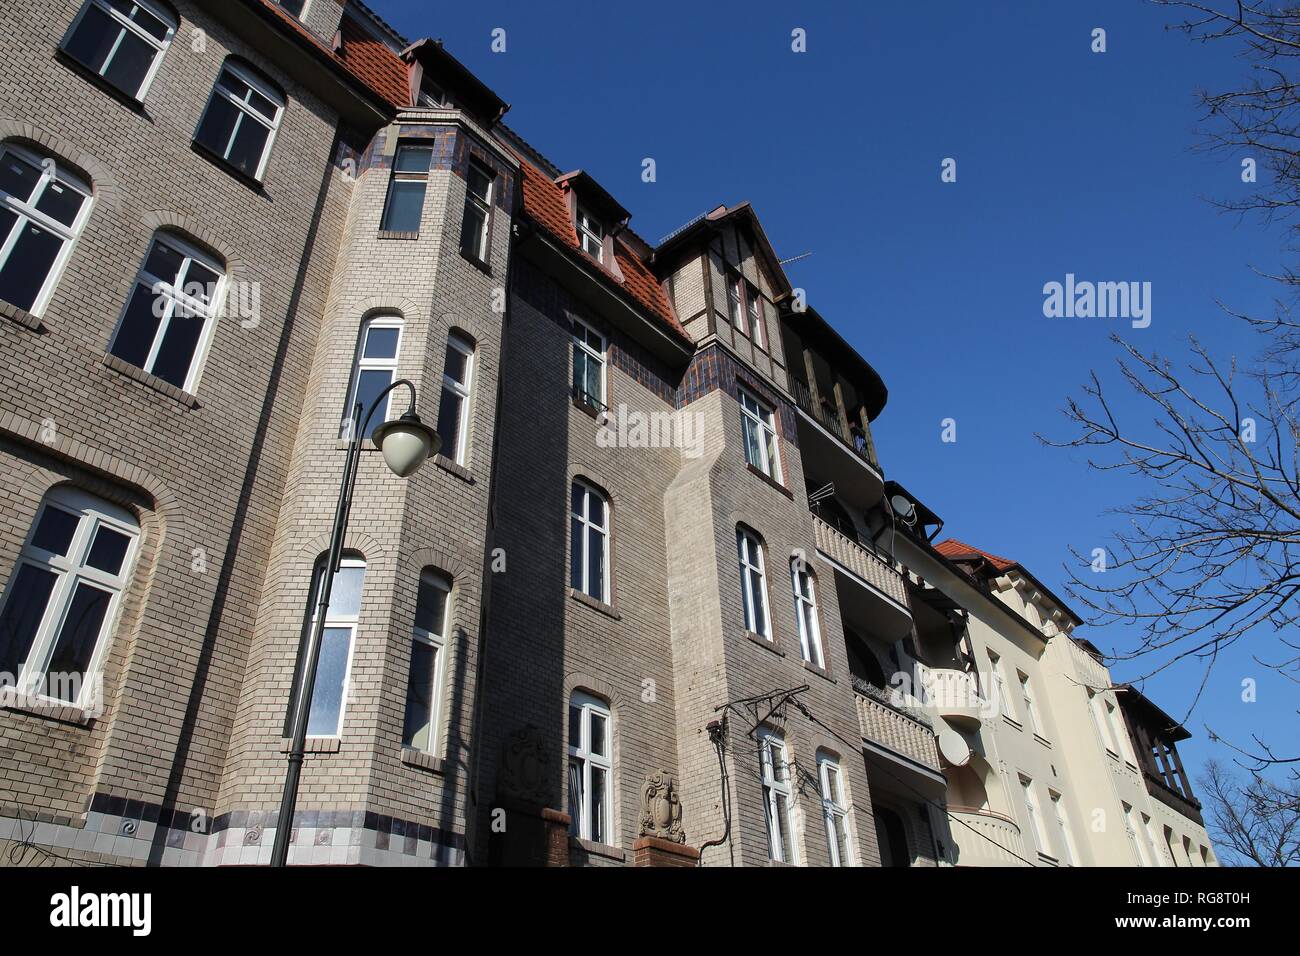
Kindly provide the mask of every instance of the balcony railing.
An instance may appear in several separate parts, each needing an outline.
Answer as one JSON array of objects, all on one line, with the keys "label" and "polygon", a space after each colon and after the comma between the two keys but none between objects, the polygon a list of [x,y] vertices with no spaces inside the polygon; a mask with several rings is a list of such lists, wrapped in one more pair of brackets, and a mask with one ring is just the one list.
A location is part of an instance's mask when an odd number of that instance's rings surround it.
[{"label": "balcony railing", "polygon": [[940,768],[935,737],[927,718],[889,700],[890,692],[876,688],[856,678],[853,683],[861,730],[864,739],[876,743],[921,765],[937,772]]},{"label": "balcony railing", "polygon": [[789,386],[797,405],[876,471],[881,471],[869,426],[860,425],[860,432],[855,434],[837,408],[825,401],[819,402],[815,400],[809,387],[797,378],[789,377]]},{"label": "balcony railing", "polygon": [[980,695],[975,677],[972,673],[946,668],[934,668],[918,664],[923,700],[940,716],[977,729],[983,717],[993,716],[989,701]]},{"label": "balcony railing", "polygon": [[813,517],[816,545],[819,551],[903,607],[908,607],[906,589],[902,576],[892,565],[841,533],[814,513]]},{"label": "balcony railing", "polygon": [[1021,866],[1029,865],[1019,826],[1010,818],[996,812],[965,807],[951,806],[947,809],[950,816],[950,832],[957,851],[956,865],[992,867]]}]

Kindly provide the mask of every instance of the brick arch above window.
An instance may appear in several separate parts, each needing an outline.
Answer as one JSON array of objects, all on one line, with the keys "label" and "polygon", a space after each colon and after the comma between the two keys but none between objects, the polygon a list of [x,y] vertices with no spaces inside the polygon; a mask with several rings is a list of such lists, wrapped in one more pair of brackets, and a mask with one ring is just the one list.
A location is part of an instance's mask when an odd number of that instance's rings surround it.
[{"label": "brick arch above window", "polygon": [[218,259],[224,266],[228,280],[249,274],[247,262],[221,237],[210,230],[202,220],[171,210],[154,210],[139,219],[143,227],[148,230],[150,238],[157,232],[167,232],[175,234]]},{"label": "brick arch above window", "polygon": [[0,117],[0,142],[12,142],[36,152],[50,155],[58,162],[66,163],[68,168],[92,187],[95,203],[105,202],[115,209],[119,206],[120,185],[110,166],[91,154],[86,152],[72,140],[29,123]]}]

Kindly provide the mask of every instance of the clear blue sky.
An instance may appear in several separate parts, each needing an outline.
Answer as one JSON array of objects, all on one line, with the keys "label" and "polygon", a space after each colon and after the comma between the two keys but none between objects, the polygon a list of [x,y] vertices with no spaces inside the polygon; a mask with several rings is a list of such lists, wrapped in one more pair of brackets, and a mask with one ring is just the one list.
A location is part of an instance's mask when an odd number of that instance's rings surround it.
[{"label": "clear blue sky", "polygon": [[[1068,549],[1103,547],[1115,519],[1102,513],[1134,494],[1124,478],[1089,473],[1079,455],[1041,447],[1033,433],[1070,434],[1059,410],[1094,368],[1102,371],[1122,409],[1147,415],[1117,384],[1109,332],[1177,357],[1193,332],[1222,356],[1252,356],[1260,343],[1217,312],[1216,298],[1242,310],[1266,311],[1275,289],[1250,271],[1275,269],[1281,258],[1278,232],[1218,212],[1205,200],[1241,194],[1239,158],[1195,153],[1196,89],[1232,85],[1248,68],[1223,45],[1201,46],[1166,28],[1177,12],[1131,0],[1071,2],[935,0],[927,4],[739,2],[486,2],[435,6],[421,0],[371,0],[375,9],[407,37],[434,36],[513,106],[506,121],[562,168],[586,168],[633,212],[632,227],[652,242],[717,203],[753,202],[780,256],[814,253],[788,268],[791,280],[883,375],[891,395],[875,430],[884,468],[947,520],[945,533],[1022,562],[1061,595]],[[1211,751],[1202,724],[1245,743],[1256,730],[1280,745],[1295,740],[1295,688],[1253,662],[1245,647],[1224,655],[1188,725],[1197,736],[1181,749],[1193,774]],[[1110,319],[1044,319],[1042,286],[1069,272],[1085,279],[1152,282],[1153,324],[1143,331]],[[1147,692],[1177,718],[1186,714],[1202,672],[1190,662],[1147,683]],[[1135,637],[1114,628],[1084,632],[1103,648],[1130,646]],[[1259,703],[1240,702],[1242,678],[1259,680]],[[1108,52],[1090,52],[1092,28],[1106,28]],[[958,442],[940,442],[940,421],[956,418]],[[943,158],[957,159],[957,183],[940,183]],[[790,52],[793,28],[807,30],[807,53]],[[506,29],[507,52],[490,52],[491,30]],[[644,157],[657,161],[657,183],[640,182]],[[1137,675],[1136,666],[1119,666],[1120,681]]]}]

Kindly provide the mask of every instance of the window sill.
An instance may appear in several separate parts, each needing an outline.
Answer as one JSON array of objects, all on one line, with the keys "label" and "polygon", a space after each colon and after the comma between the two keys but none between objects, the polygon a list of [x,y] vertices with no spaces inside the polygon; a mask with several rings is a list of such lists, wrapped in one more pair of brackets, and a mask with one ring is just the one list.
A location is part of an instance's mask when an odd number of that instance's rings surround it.
[{"label": "window sill", "polygon": [[488,277],[493,277],[493,272],[490,264],[463,249],[460,249],[460,254],[463,259]]},{"label": "window sill", "polygon": [[191,147],[193,151],[252,190],[260,195],[265,195],[264,182],[242,170],[200,142],[196,139],[191,141]]},{"label": "window sill", "polygon": [[402,764],[437,775],[443,775],[445,771],[445,760],[432,754],[403,745],[400,757]]},{"label": "window sill", "polygon": [[571,599],[615,620],[621,620],[622,618],[616,607],[599,600],[573,587],[569,587],[568,591]]},{"label": "window sill", "polygon": [[777,646],[774,639],[770,639],[751,631],[746,630],[745,634],[747,639],[751,642],[780,657],[786,657],[785,652]]},{"label": "window sill", "polygon": [[109,353],[103,355],[103,364],[110,369],[174,400],[191,409],[196,409],[200,406],[197,397],[152,374]]},{"label": "window sill", "polygon": [[792,492],[779,482],[757,468],[751,462],[745,461],[746,468],[750,473],[754,475],[792,501],[794,496]]},{"label": "window sill", "polygon": [[1052,744],[1048,739],[1037,733],[1034,733],[1034,739],[1040,744],[1048,749],[1052,749]]},{"label": "window sill", "polygon": [[[304,754],[327,754],[341,752],[341,737],[335,737],[308,737],[305,742]],[[281,740],[281,753],[289,753],[292,748],[292,739],[284,736]]]},{"label": "window sill", "polygon": [[803,661],[802,663],[805,670],[833,684],[837,684],[837,681],[827,668],[819,667],[807,661]]},{"label": "window sill", "polygon": [[1004,713],[1002,717],[1005,723],[1019,731],[1024,729],[1023,728],[1022,724],[1018,721]]},{"label": "window sill", "polygon": [[152,122],[152,119],[145,110],[142,102],[114,85],[59,47],[55,52],[55,60],[71,71],[96,87],[133,112]]},{"label": "window sill", "polygon": [[21,326],[35,332],[43,332],[45,329],[40,318],[27,311],[0,299],[0,316],[7,318]]},{"label": "window sill", "polygon": [[441,454],[433,457],[433,463],[439,468],[472,485],[477,482],[468,468]]},{"label": "window sill", "polygon": [[420,232],[380,230],[377,236],[378,240],[403,241],[417,241],[420,237]]},{"label": "window sill", "polygon": [[602,417],[607,414],[608,409],[594,404],[577,396],[572,396],[572,403],[574,407],[598,422],[601,422]]},{"label": "window sill", "polygon": [[592,855],[598,856],[619,862],[626,862],[627,854],[625,850],[611,845],[599,843],[577,837],[570,836],[570,846]]},{"label": "window sill", "polygon": [[1039,851],[1037,854],[1039,861],[1053,867],[1059,867],[1059,860],[1055,857],[1049,854]]},{"label": "window sill", "polygon": [[88,727],[94,718],[89,712],[84,709],[71,704],[31,697],[20,693],[10,684],[0,689],[0,710],[13,711],[62,723]]}]

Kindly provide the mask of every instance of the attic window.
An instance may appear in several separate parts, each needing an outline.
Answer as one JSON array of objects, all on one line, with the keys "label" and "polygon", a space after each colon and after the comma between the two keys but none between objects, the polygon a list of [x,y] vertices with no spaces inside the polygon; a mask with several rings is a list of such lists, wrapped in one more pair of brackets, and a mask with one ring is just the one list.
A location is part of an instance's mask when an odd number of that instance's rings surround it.
[{"label": "attic window", "polygon": [[577,217],[578,234],[581,248],[599,262],[603,262],[604,238],[605,233],[603,226],[585,210],[579,207]]},{"label": "attic window", "polygon": [[449,108],[452,104],[450,98],[442,88],[432,82],[425,82],[421,88],[418,104],[420,108]]},{"label": "attic window", "polygon": [[303,14],[306,6],[306,0],[277,0],[277,3],[285,12],[298,19],[302,19]]}]

